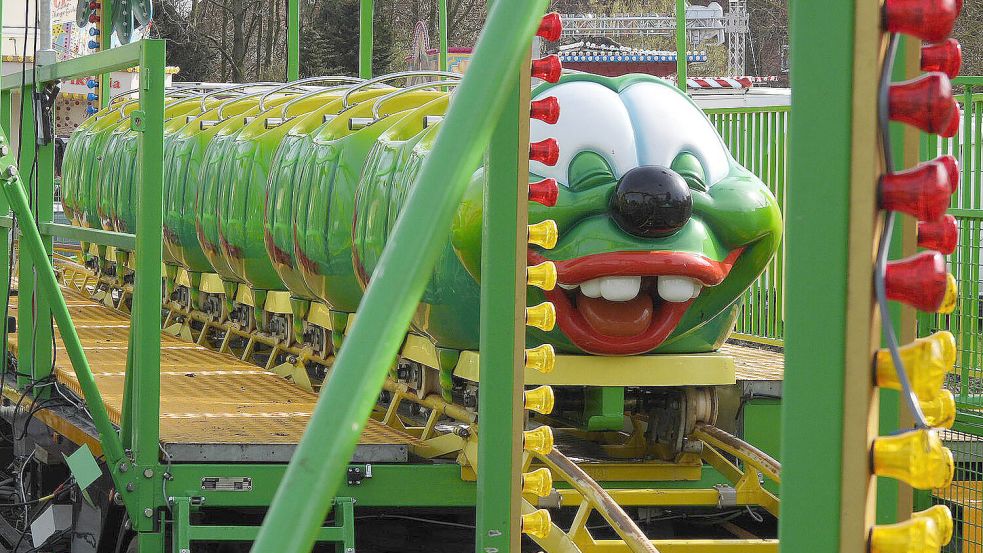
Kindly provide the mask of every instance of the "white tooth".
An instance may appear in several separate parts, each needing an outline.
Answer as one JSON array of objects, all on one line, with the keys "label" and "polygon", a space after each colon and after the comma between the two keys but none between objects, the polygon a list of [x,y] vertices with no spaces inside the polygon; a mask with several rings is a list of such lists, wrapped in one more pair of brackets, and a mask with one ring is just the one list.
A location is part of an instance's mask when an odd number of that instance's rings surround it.
[{"label": "white tooth", "polygon": [[576,289],[579,285],[575,284],[569,284],[559,283],[558,281],[557,285],[563,289],[568,290],[572,290]]},{"label": "white tooth", "polygon": [[636,297],[639,293],[641,280],[641,276],[618,276],[614,277],[605,277],[600,279],[600,291],[602,296],[608,301],[623,302],[628,301]]},{"label": "white tooth", "polygon": [[702,283],[697,282],[692,297],[694,299],[699,296],[701,291],[702,291]]},{"label": "white tooth", "polygon": [[593,279],[580,284],[581,292],[586,296],[592,298],[597,298],[601,296],[601,279]]},{"label": "white tooth", "polygon": [[701,287],[700,283],[694,279],[686,277],[668,276],[660,276],[658,279],[658,293],[665,301],[674,302],[685,302],[698,295]]}]

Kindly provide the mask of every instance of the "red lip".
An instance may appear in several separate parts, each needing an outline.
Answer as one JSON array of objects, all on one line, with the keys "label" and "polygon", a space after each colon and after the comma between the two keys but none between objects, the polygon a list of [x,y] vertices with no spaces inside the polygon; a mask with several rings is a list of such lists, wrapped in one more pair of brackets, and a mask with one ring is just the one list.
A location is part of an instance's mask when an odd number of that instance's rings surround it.
[{"label": "red lip", "polygon": [[[572,259],[555,261],[559,283],[574,284],[605,276],[683,276],[699,280],[706,286],[714,286],[722,283],[744,248],[740,248],[731,252],[725,260],[717,262],[704,256],[689,253],[665,251],[617,252],[590,255]],[[602,355],[634,355],[648,352],[659,346],[674,331],[693,300],[675,303],[661,300],[653,315],[651,325],[643,332],[634,336],[610,336],[599,333],[587,322],[561,287],[545,292],[547,298],[556,308],[558,326],[578,347],[590,353]],[[530,265],[538,264],[548,259],[529,249],[526,259]]]}]

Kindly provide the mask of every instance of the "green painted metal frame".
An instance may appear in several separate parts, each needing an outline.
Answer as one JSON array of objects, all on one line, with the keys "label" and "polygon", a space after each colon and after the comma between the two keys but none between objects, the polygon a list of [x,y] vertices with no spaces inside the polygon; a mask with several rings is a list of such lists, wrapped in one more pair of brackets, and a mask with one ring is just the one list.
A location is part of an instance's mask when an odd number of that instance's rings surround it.
[{"label": "green painted metal frame", "polygon": [[286,77],[288,81],[299,80],[300,44],[301,27],[300,8],[301,0],[287,0],[287,58]]},{"label": "green painted metal frame", "polygon": [[373,60],[374,30],[373,26],[374,10],[374,0],[361,0],[359,6],[359,76],[364,79],[370,79],[373,75]]},{"label": "green painted metal frame", "polygon": [[437,7],[438,19],[437,23],[438,43],[438,67],[440,71],[447,71],[448,63],[448,13],[447,0],[437,0]]},{"label": "green painted metal frame", "polygon": [[[853,0],[830,0],[826,2],[793,2],[790,12],[792,111],[789,133],[789,181],[796,184],[795,194],[789,194],[786,215],[786,277],[794,289],[823,292],[791,294],[784,300],[788,333],[785,345],[786,365],[797,369],[785,372],[782,426],[782,515],[778,523],[782,551],[829,553],[840,551],[841,493],[841,464],[843,451],[844,363],[849,232],[853,91],[855,14]],[[821,416],[817,416],[816,405],[823,405]]]},{"label": "green painted metal frame", "polygon": [[676,62],[677,70],[677,85],[682,91],[687,91],[687,67],[686,44],[686,0],[676,0],[675,5],[675,43],[677,58]]}]

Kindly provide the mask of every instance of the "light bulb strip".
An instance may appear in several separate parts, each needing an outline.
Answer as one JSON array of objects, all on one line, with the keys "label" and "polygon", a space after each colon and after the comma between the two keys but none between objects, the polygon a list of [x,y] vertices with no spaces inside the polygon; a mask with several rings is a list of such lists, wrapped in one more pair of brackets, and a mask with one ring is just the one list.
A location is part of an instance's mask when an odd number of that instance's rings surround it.
[{"label": "light bulb strip", "polygon": [[[912,387],[899,351],[899,345],[893,326],[886,293],[885,276],[889,250],[895,219],[895,213],[887,210],[883,230],[879,241],[874,272],[874,282],[875,294],[881,318],[882,333],[893,361],[902,390],[902,395],[917,428],[927,429],[931,428],[927,421]],[[894,173],[891,138],[889,130],[888,93],[891,81],[890,77],[898,48],[899,38],[898,34],[891,34],[887,55],[881,71],[878,104],[878,121],[886,174]]]}]

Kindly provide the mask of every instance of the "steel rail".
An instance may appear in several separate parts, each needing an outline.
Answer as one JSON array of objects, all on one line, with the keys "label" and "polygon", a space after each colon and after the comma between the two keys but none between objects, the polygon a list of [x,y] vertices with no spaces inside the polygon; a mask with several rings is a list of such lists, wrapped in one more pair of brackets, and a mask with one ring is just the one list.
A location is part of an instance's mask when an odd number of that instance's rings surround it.
[{"label": "steel rail", "polygon": [[257,552],[298,553],[310,550],[344,476],[366,422],[374,406],[438,258],[446,245],[452,220],[475,167],[479,166],[511,90],[502,83],[512,83],[523,59],[529,56],[528,44],[547,6],[544,1],[497,0],[492,6],[469,69],[445,118],[430,156],[426,159],[373,275],[344,347],[340,351],[327,384],[322,390],[309,423],[280,484],[252,550]]}]

